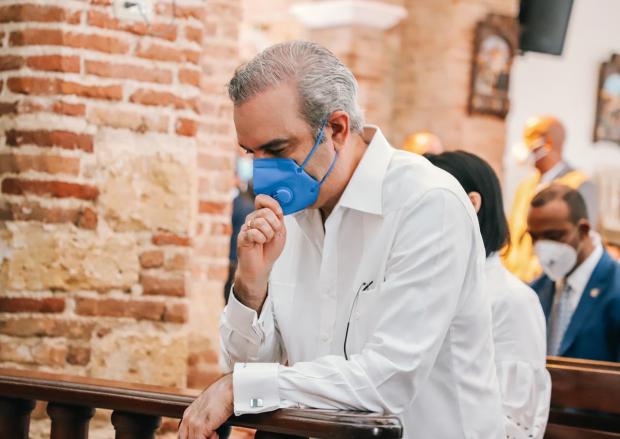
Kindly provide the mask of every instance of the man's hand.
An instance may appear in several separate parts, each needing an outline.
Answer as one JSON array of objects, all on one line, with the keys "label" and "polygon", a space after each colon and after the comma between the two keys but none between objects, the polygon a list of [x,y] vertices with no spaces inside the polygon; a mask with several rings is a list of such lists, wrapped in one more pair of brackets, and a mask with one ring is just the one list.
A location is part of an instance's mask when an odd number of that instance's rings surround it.
[{"label": "man's hand", "polygon": [[277,201],[267,195],[258,195],[255,201],[256,211],[247,216],[245,224],[241,228],[237,243],[238,266],[235,278],[235,295],[243,304],[259,312],[266,298],[269,275],[273,265],[282,252],[286,239],[286,231],[283,220],[283,212]]},{"label": "man's hand", "polygon": [[182,421],[179,428],[179,439],[218,439],[219,437],[216,431],[233,413],[233,389],[232,374],[227,374],[214,383],[200,394],[197,398],[184,412]]}]

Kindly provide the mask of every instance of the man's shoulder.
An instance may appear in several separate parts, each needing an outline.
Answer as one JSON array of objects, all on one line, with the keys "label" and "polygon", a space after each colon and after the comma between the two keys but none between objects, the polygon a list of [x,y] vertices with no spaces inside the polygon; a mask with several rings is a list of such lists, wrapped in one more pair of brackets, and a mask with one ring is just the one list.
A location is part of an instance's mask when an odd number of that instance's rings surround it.
[{"label": "man's shoulder", "polygon": [[456,179],[448,173],[433,165],[425,158],[419,155],[400,150],[395,150],[385,175],[383,183],[383,203],[384,211],[389,211],[401,208],[413,207],[424,198],[435,193],[447,192],[454,194],[455,199],[459,199],[461,204],[465,204],[465,200],[469,201],[465,195],[464,191]]}]

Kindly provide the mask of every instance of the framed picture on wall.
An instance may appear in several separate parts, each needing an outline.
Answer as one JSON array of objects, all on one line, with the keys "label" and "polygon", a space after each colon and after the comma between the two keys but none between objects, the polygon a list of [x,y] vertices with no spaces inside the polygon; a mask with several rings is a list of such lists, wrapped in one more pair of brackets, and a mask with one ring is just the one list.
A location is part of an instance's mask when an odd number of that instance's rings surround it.
[{"label": "framed picture on wall", "polygon": [[505,16],[493,14],[489,14],[484,21],[479,22],[476,27],[473,58],[472,62],[468,110],[470,114],[476,113],[493,115],[504,119],[509,109],[509,101],[508,92],[510,72],[513,58],[518,48],[518,23],[514,17]]},{"label": "framed picture on wall", "polygon": [[613,54],[609,61],[605,62],[601,65],[599,83],[597,94],[597,108],[594,132],[594,141],[606,140],[620,144],[620,54]]}]

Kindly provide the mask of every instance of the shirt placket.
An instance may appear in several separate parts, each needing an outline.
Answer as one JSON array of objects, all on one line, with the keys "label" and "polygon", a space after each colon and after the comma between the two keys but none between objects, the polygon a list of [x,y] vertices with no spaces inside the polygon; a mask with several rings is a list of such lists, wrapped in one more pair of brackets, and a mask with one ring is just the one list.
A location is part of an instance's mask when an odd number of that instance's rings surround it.
[{"label": "shirt placket", "polygon": [[332,353],[332,347],[334,336],[335,325],[337,321],[336,317],[337,307],[337,299],[338,259],[338,231],[342,216],[342,209],[336,208],[325,223],[325,234],[319,281],[319,289],[320,313],[318,349],[319,355],[327,355]]}]

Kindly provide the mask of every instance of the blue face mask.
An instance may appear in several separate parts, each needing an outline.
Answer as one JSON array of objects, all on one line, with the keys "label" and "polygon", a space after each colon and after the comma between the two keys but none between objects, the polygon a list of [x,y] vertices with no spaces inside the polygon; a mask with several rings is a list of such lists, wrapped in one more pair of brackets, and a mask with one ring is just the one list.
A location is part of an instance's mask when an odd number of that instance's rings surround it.
[{"label": "blue face mask", "polygon": [[254,191],[256,195],[261,194],[267,195],[279,202],[285,216],[307,208],[316,202],[321,186],[333,169],[337,159],[337,152],[325,176],[319,181],[307,173],[304,169],[323,139],[325,123],[321,128],[314,145],[302,164],[298,165],[294,160],[285,158],[276,158],[254,159],[253,169]]}]

